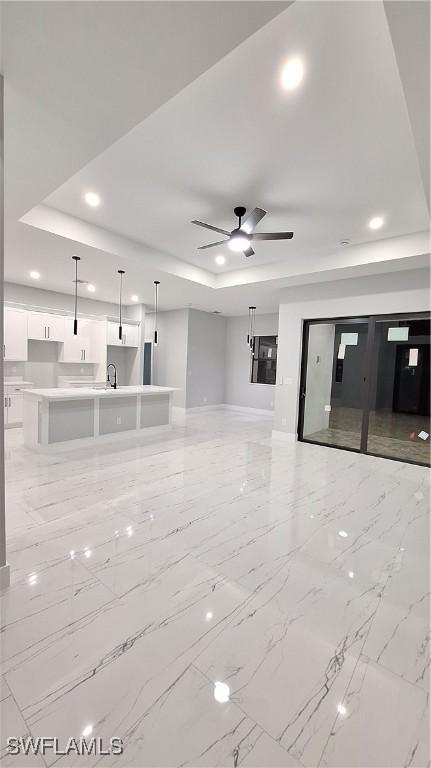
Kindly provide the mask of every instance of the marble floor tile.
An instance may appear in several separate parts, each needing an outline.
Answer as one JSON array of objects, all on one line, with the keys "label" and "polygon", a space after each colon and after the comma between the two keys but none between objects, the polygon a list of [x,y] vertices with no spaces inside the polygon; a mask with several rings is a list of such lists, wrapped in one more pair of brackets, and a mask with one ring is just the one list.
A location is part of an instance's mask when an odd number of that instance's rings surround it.
[{"label": "marble floor tile", "polygon": [[[6,432],[8,552],[13,585],[1,595],[1,697],[16,728],[35,735],[54,735],[62,742],[88,731],[106,740],[116,736],[125,740],[123,757],[79,758],[79,765],[178,766],[182,765],[257,766],[336,766],[428,766],[426,659],[430,656],[424,632],[429,619],[429,472],[425,468],[303,443],[290,444],[271,438],[271,417],[223,410],[189,414],[168,432],[45,455],[25,450],[20,429]],[[46,754],[45,765],[76,765],[76,759]],[[216,684],[224,696],[229,686],[229,701],[214,699]]]},{"label": "marble floor tile", "polygon": [[258,599],[253,599],[235,615],[219,635],[195,660],[196,667],[214,681],[220,680],[230,686],[232,699],[295,759],[305,765],[315,765],[326,742],[340,702],[348,685],[372,618],[372,614],[359,617],[357,625],[349,629],[340,627],[338,643],[333,637],[328,638],[316,628],[311,628],[295,616],[286,616],[270,605],[262,605]]},{"label": "marble floor tile", "polygon": [[413,764],[419,745],[422,754],[429,761],[429,745],[418,734],[418,727],[427,716],[428,696],[424,691],[386,670],[382,666],[363,656],[357,664],[352,679],[343,699],[320,763],[322,766],[350,768],[396,768]]},{"label": "marble floor tile", "polygon": [[15,739],[27,738],[31,735],[29,727],[24,720],[20,711],[9,689],[2,683],[0,706],[0,764],[3,766],[19,768],[23,766],[30,768],[34,766],[38,768],[45,765],[41,756],[30,752],[26,754],[22,752],[18,755],[11,754],[8,748],[8,739],[11,737]]},{"label": "marble floor tile", "polygon": [[392,571],[364,648],[364,653],[372,659],[409,681],[429,691],[430,643],[430,626],[429,617],[430,595],[429,542],[428,515],[417,518],[403,538],[395,566]]}]

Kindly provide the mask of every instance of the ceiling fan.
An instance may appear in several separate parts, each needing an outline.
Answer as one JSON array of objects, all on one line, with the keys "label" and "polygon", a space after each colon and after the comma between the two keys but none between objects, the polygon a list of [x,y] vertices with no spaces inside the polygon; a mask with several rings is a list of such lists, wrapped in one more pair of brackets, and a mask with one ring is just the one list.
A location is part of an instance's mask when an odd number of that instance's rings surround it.
[{"label": "ceiling fan", "polygon": [[251,245],[252,241],[265,240],[277,240],[292,239],[294,232],[255,233],[254,230],[257,225],[266,215],[266,211],[260,208],[256,208],[243,220],[246,213],[246,208],[242,206],[238,206],[234,208],[234,215],[238,217],[238,226],[230,232],[226,230],[195,220],[192,223],[202,227],[219,233],[225,235],[228,239],[212,243],[199,247],[199,249],[206,249],[228,243],[230,249],[237,252],[243,252],[246,257],[252,256],[255,252]]}]

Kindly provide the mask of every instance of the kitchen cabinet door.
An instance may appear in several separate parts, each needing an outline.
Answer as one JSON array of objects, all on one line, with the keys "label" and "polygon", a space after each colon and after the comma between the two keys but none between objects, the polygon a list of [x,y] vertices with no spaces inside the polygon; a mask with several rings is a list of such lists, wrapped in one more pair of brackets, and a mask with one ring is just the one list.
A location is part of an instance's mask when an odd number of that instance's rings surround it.
[{"label": "kitchen cabinet door", "polygon": [[123,324],[122,343],[123,346],[134,347],[138,347],[139,331],[139,327],[136,325],[126,323]]},{"label": "kitchen cabinet door", "polygon": [[90,342],[88,337],[85,333],[86,329],[86,320],[78,320],[78,334],[75,336],[73,332],[74,325],[73,318],[65,318],[64,340],[62,356],[62,362],[91,362],[90,357]]},{"label": "kitchen cabinet door", "polygon": [[16,423],[21,423],[23,420],[23,394],[13,394],[8,396],[7,395],[8,409],[7,421],[8,425]]},{"label": "kitchen cabinet door", "polygon": [[4,307],[4,343],[3,354],[5,360],[16,361],[26,361],[28,358],[28,342],[27,311],[8,307]]}]

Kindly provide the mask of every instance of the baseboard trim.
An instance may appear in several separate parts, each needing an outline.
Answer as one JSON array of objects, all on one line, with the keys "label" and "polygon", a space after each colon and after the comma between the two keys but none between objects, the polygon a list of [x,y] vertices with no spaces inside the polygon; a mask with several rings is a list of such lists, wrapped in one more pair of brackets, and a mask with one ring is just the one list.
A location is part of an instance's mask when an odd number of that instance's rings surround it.
[{"label": "baseboard trim", "polygon": [[270,409],[261,409],[243,406],[224,403],[220,403],[220,404],[196,406],[186,408],[175,406],[172,409],[174,415],[179,416],[184,416],[188,413],[201,412],[217,410],[226,410],[242,412],[258,415],[265,415],[272,416],[274,415],[274,411]]},{"label": "baseboard trim", "polygon": [[185,412],[195,412],[204,411],[219,410],[225,408],[224,404],[214,404],[212,405],[195,406],[184,409]]},{"label": "baseboard trim", "polygon": [[296,433],[291,433],[273,429],[272,432],[272,437],[276,439],[280,439],[284,441],[285,442],[294,443],[298,440]]},{"label": "baseboard trim", "polygon": [[251,407],[242,406],[230,404],[224,404],[223,406],[225,409],[249,413],[259,415],[265,415],[272,416],[274,415],[274,411],[270,409],[262,409]]}]

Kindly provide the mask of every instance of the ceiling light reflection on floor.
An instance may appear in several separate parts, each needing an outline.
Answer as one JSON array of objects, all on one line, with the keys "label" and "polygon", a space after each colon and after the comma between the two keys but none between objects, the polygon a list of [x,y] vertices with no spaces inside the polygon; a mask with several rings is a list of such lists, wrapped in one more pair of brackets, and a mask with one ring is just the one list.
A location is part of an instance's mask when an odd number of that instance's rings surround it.
[{"label": "ceiling light reflection on floor", "polygon": [[225,703],[229,701],[230,695],[230,689],[228,685],[219,681],[214,683],[214,697],[217,702],[221,703]]}]

